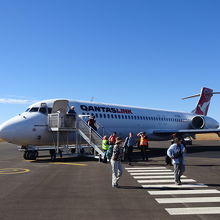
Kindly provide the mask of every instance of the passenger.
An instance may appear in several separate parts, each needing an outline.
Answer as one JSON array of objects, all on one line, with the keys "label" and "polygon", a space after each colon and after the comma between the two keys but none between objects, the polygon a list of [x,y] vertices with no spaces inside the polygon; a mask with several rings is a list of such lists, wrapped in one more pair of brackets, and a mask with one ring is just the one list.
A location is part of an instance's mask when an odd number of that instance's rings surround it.
[{"label": "passenger", "polygon": [[109,149],[109,144],[108,137],[106,136],[104,136],[102,140],[102,148],[104,152],[104,154],[103,163],[107,163],[107,152]]},{"label": "passenger", "polygon": [[67,115],[67,121],[65,123],[65,127],[71,127],[75,128],[76,126],[76,114],[74,106],[71,106],[69,110],[66,115]]},{"label": "passenger", "polygon": [[111,145],[115,145],[117,136],[117,133],[115,132],[113,132],[111,136],[110,136],[108,140],[109,140],[109,144]]},{"label": "passenger", "polygon": [[123,172],[122,167],[121,161],[123,156],[123,153],[122,140],[118,137],[116,140],[115,144],[113,148],[113,153],[111,158],[112,174],[112,187],[119,187],[118,182],[119,184],[119,180],[122,175]]},{"label": "passenger", "polygon": [[181,177],[183,174],[185,170],[185,163],[184,159],[185,155],[185,148],[183,144],[181,142],[181,138],[178,137],[174,139],[174,144],[173,144],[169,147],[167,151],[167,155],[172,159],[172,163],[174,167],[174,176],[175,184],[179,185],[183,184],[181,182]]},{"label": "passenger", "polygon": [[88,125],[96,131],[97,131],[97,129],[96,124],[95,126],[96,121],[94,116],[90,116],[87,122]]},{"label": "passenger", "polygon": [[141,132],[136,135],[139,137],[140,137],[140,143],[141,153],[143,161],[146,161],[144,160],[148,161],[147,151],[148,145],[148,139],[145,133],[146,132]]},{"label": "passenger", "polygon": [[68,112],[67,113],[68,116],[75,116],[76,114],[74,106],[71,106]]},{"label": "passenger", "polygon": [[[172,165],[172,160],[166,153],[165,160],[166,165]],[[176,133],[172,134],[171,144],[174,144],[174,139],[178,137],[178,135],[179,134]]]},{"label": "passenger", "polygon": [[128,160],[128,165],[131,165],[132,159],[133,147],[135,146],[136,142],[135,138],[134,137],[132,132],[130,132],[128,137],[126,137],[124,145],[125,151],[125,159]]}]

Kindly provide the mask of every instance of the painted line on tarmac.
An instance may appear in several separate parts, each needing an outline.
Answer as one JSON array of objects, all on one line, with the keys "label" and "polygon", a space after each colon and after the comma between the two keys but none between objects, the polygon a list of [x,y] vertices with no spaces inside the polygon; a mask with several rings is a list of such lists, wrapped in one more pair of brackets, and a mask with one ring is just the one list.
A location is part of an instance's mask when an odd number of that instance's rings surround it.
[{"label": "painted line on tarmac", "polygon": [[220,191],[219,191],[215,189],[205,190],[207,189],[201,190],[197,190],[193,189],[195,190],[166,190],[160,191],[162,190],[158,191],[149,191],[147,192],[151,195],[183,195],[200,194],[219,194],[220,192]]},{"label": "painted line on tarmac", "polygon": [[144,169],[146,170],[127,170],[128,173],[138,172],[141,173],[146,172],[144,173],[158,172],[174,172],[172,170],[168,169],[146,169],[148,170]]},{"label": "painted line on tarmac", "polygon": [[203,184],[184,184],[180,185],[172,184],[153,184],[149,185],[142,185],[143,188],[148,189],[158,189],[169,188],[167,189],[171,188],[169,189],[182,188],[191,188],[204,187],[208,187],[207,185]]},{"label": "painted line on tarmac", "polygon": [[51,162],[48,164],[62,165],[66,165],[79,166],[89,166],[86,164],[70,163],[60,162]]},{"label": "painted line on tarmac", "polygon": [[145,172],[143,173],[128,173],[133,176],[138,175],[174,175],[174,174],[173,170],[171,173],[171,171],[169,172],[161,172],[149,173]]},{"label": "painted line on tarmac", "polygon": [[191,208],[165,208],[166,211],[171,215],[193,215],[197,214],[195,215],[202,214],[220,214],[220,207],[195,207]]},{"label": "painted line on tarmac", "polygon": [[3,168],[5,169],[0,169],[0,175],[4,175],[17,174],[21,174],[26,173],[31,171],[29,169],[19,168]]},{"label": "painted line on tarmac", "polygon": [[199,203],[220,202],[220,197],[190,197],[188,198],[163,198],[157,199],[157,198],[155,199],[158,203],[162,204],[179,203]]},{"label": "painted line on tarmac", "polygon": [[[174,179],[174,176],[172,175],[165,175],[167,176],[162,175],[164,176],[133,176],[134,179]],[[186,176],[181,176],[181,178],[186,178]]]},{"label": "painted line on tarmac", "polygon": [[155,170],[160,169],[168,169],[165,167],[161,167],[157,166],[159,167],[143,167],[129,168],[124,168],[127,170],[148,170],[151,169],[149,170],[153,169],[157,169]]},{"label": "painted line on tarmac", "polygon": [[[166,180],[162,179],[164,180],[137,180],[138,183],[174,183],[174,180],[172,179],[164,179]],[[184,179],[180,181],[183,183],[193,182],[197,182],[195,180],[191,179]]]}]

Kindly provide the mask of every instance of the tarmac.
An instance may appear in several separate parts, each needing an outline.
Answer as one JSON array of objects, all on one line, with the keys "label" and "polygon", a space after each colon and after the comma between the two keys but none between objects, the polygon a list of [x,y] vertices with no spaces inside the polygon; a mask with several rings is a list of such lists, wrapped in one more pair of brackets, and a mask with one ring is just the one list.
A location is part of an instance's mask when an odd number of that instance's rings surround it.
[{"label": "tarmac", "polygon": [[135,162],[130,166],[123,162],[124,172],[119,184],[120,188],[112,188],[111,183],[111,168],[110,164],[104,164],[94,160],[68,159],[63,159],[56,162],[51,162],[49,157],[42,157],[35,161],[27,161],[23,159],[21,152],[17,151],[17,146],[6,143],[0,143],[0,220],[38,220],[43,219],[64,220],[75,219],[85,220],[89,219],[104,220],[113,220],[120,219],[125,220],[164,219],[185,219],[189,220],[206,219],[220,219],[220,141],[195,141],[192,146],[187,147],[186,170],[182,179],[183,185],[179,187],[175,187],[173,180],[173,167],[165,165],[164,156],[170,142],[150,142],[149,157],[149,162],[144,162],[140,160],[139,150],[135,150],[134,156]]}]

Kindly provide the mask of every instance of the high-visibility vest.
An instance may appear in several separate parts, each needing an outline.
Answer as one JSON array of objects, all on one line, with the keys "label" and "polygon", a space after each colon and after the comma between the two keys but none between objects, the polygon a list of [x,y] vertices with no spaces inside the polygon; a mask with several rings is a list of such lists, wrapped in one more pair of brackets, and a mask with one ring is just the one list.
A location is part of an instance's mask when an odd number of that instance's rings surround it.
[{"label": "high-visibility vest", "polygon": [[104,150],[108,150],[109,148],[108,140],[104,140],[106,139],[102,140],[102,149]]},{"label": "high-visibility vest", "polygon": [[148,139],[144,137],[141,137],[140,140],[140,146],[148,146]]}]

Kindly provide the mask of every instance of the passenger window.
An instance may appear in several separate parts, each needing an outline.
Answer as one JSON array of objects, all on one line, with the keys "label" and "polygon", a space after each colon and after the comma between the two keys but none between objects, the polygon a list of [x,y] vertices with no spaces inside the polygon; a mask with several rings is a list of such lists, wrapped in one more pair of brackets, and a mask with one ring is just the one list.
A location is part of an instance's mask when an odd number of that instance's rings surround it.
[{"label": "passenger window", "polygon": [[117,119],[117,115],[115,115],[116,120]]},{"label": "passenger window", "polygon": [[130,119],[130,116],[128,116],[128,119]]},{"label": "passenger window", "polygon": [[100,118],[102,118],[102,114],[100,112],[99,116],[100,114]]},{"label": "passenger window", "polygon": [[137,116],[138,121],[139,120],[139,116]]},{"label": "passenger window", "polygon": [[104,118],[106,118],[106,114],[103,114]]},{"label": "passenger window", "polygon": [[108,114],[107,113],[107,117],[110,118],[110,115]]},{"label": "passenger window", "polygon": [[133,116],[131,116],[132,121],[133,120]]},{"label": "passenger window", "polygon": [[119,114],[118,116],[119,120],[121,117]]},{"label": "passenger window", "polygon": [[111,114],[111,118],[114,118],[114,115]]},{"label": "passenger window", "polygon": [[127,116],[125,114],[125,119],[127,119]]},{"label": "passenger window", "polygon": [[136,116],[134,116],[135,121],[136,120]]},{"label": "passenger window", "polygon": [[97,113],[95,114],[96,118],[98,118],[98,114]]},{"label": "passenger window", "polygon": [[122,119],[124,119],[124,116],[122,114]]}]

